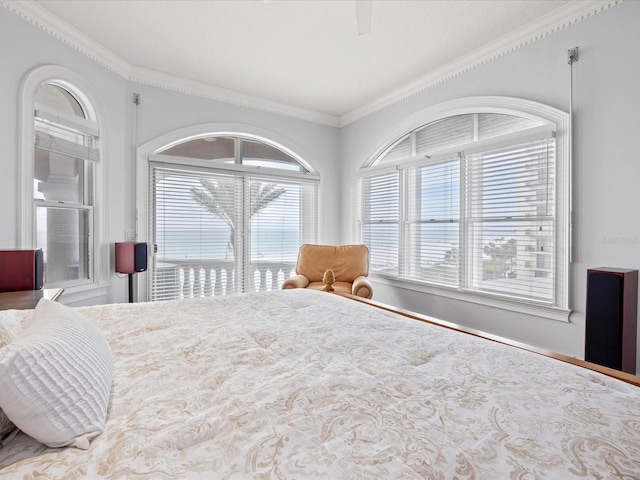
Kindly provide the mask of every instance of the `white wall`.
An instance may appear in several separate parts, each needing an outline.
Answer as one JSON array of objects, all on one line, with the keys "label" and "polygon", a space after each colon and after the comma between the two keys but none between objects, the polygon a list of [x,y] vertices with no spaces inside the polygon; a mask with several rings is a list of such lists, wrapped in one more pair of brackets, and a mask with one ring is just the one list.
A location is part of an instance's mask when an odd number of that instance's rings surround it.
[{"label": "white wall", "polygon": [[[0,208],[0,249],[18,248],[18,218],[16,200],[18,192],[18,102],[20,83],[25,75],[35,67],[50,64],[60,65],[85,78],[106,114],[102,139],[106,155],[103,159],[107,178],[106,197],[108,201],[108,215],[104,243],[113,253],[113,243],[125,240],[125,231],[136,229],[135,205],[136,140],[134,136],[134,116],[133,93],[141,93],[141,104],[138,108],[137,146],[172,131],[197,124],[214,123],[238,123],[273,133],[319,171],[322,181],[320,192],[320,242],[338,243],[340,235],[340,224],[335,213],[341,211],[340,193],[334,187],[338,182],[338,129],[270,113],[205,99],[128,81],[3,8],[0,8],[0,63],[0,161],[4,172],[0,179],[0,203],[7,208]],[[62,301],[73,305],[127,301],[127,281],[111,273],[108,294],[97,297],[73,300],[63,294]],[[111,256],[109,271],[113,272],[113,254]]]},{"label": "white wall", "polygon": [[[444,101],[463,97],[491,95],[518,97],[543,103],[565,111],[569,109],[570,70],[567,61],[567,49],[579,46],[579,61],[574,64],[574,137],[573,185],[574,193],[574,262],[571,266],[571,303],[573,311],[569,323],[521,315],[376,283],[374,296],[378,300],[578,357],[584,358],[586,268],[606,266],[639,269],[640,265],[640,222],[638,186],[640,179],[640,89],[637,82],[640,77],[640,2],[626,2],[437,86],[431,88],[346,127],[342,128],[340,156],[343,160],[344,197],[347,203],[355,204],[355,173],[404,118]],[[355,208],[342,218],[346,241],[355,239]]]}]

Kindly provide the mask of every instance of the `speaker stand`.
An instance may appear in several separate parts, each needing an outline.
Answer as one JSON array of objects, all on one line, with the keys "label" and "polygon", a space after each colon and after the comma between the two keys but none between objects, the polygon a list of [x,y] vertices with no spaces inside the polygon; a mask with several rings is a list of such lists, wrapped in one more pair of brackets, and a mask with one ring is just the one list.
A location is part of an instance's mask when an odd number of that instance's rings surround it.
[{"label": "speaker stand", "polygon": [[129,303],[133,303],[133,274],[128,274],[128,287]]}]

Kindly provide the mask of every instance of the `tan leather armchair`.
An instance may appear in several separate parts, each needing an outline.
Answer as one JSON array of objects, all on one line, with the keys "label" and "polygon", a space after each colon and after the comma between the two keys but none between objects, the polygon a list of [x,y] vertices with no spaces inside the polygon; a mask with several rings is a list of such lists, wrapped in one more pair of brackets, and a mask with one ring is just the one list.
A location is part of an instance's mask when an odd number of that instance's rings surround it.
[{"label": "tan leather armchair", "polygon": [[325,271],[329,269],[333,270],[336,279],[333,285],[335,290],[367,298],[372,298],[372,287],[370,282],[367,278],[369,266],[369,254],[368,247],[362,244],[337,246],[304,244],[300,247],[296,269],[296,275],[286,280],[282,285],[282,289],[301,288],[307,288],[322,290],[325,285],[323,278]]}]

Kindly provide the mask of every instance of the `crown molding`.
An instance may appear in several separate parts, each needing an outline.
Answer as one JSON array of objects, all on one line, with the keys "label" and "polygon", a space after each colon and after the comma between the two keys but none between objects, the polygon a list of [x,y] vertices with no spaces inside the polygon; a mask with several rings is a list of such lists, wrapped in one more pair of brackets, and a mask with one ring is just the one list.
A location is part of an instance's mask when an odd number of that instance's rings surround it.
[{"label": "crown molding", "polygon": [[369,103],[340,116],[338,126],[342,127],[359,120],[463,74],[548,36],[556,32],[624,2],[626,0],[590,0],[586,1],[575,1],[548,14],[526,25],[455,60],[388,93]]},{"label": "crown molding", "polygon": [[0,0],[0,5],[28,22],[44,31],[71,48],[83,54],[109,70],[131,81],[253,109],[335,127],[343,127],[445,82],[521,48],[621,3],[627,0],[584,0],[572,2],[454,61],[399,88],[395,89],[371,102],[340,116],[330,115],[277,102],[231,90],[131,65],[100,44],[51,13],[35,1],[23,0]]},{"label": "crown molding", "polygon": [[24,20],[42,30],[71,48],[83,54],[109,70],[121,76],[127,78],[131,65],[97,42],[83,34],[73,27],[48,11],[35,1],[21,0],[0,0],[0,5],[4,7]]},{"label": "crown molding", "polygon": [[175,91],[181,93],[202,97],[253,109],[281,115],[334,127],[338,127],[338,117],[333,115],[325,114],[273,101],[232,90],[183,78],[160,72],[132,65],[128,76],[128,80],[139,83]]}]

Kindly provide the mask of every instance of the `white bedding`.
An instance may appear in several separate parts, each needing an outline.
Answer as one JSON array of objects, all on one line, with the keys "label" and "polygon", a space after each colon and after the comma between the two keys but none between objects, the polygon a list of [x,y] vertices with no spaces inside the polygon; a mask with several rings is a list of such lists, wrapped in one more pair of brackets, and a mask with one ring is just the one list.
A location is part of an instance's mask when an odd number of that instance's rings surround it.
[{"label": "white bedding", "polygon": [[[406,318],[327,293],[298,289],[245,295],[141,304],[104,305],[77,309],[106,335],[114,356],[113,390],[106,428],[87,450],[47,448],[21,433],[0,449],[0,478],[101,478],[312,479],[507,479],[640,478],[640,388],[539,355]],[[10,322],[30,312],[0,312],[0,322]]]}]

